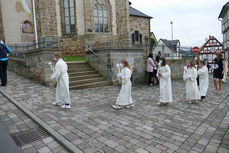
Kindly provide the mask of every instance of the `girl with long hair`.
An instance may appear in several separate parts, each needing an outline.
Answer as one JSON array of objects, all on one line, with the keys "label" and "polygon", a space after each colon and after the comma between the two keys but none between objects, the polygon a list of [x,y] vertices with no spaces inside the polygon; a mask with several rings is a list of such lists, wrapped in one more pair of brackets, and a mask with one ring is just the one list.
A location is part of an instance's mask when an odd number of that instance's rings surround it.
[{"label": "girl with long hair", "polygon": [[120,109],[122,105],[123,106],[126,106],[124,107],[130,108],[134,106],[133,100],[131,95],[132,85],[131,80],[130,80],[132,72],[131,71],[131,67],[126,59],[123,59],[120,64],[122,68],[121,73],[117,74],[117,77],[119,80],[120,78],[122,83],[120,92],[116,101],[116,104],[114,105],[113,106],[114,109]]},{"label": "girl with long hair", "polygon": [[160,81],[159,85],[160,87],[160,100],[158,104],[159,106],[164,105],[168,105],[169,103],[173,102],[172,93],[171,76],[171,71],[169,65],[166,64],[166,61],[164,57],[161,57],[159,62],[159,66],[157,75]]}]

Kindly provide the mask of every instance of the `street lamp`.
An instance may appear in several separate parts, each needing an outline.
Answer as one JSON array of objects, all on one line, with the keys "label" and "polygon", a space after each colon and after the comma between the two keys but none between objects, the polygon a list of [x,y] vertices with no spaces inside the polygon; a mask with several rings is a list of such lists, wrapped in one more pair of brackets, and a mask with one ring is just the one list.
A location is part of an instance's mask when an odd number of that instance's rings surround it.
[{"label": "street lamp", "polygon": [[173,21],[170,22],[171,26],[171,37],[173,41]]}]

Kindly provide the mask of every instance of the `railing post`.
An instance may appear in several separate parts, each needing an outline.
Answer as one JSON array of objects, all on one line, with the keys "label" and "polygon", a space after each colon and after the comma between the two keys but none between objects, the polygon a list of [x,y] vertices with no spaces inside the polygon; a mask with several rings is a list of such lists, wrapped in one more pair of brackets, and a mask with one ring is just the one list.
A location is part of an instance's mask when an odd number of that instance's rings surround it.
[{"label": "railing post", "polygon": [[44,44],[45,46],[43,47],[47,48],[47,44],[46,37],[44,37]]},{"label": "railing post", "polygon": [[16,57],[18,57],[18,48],[16,43],[15,45]]}]

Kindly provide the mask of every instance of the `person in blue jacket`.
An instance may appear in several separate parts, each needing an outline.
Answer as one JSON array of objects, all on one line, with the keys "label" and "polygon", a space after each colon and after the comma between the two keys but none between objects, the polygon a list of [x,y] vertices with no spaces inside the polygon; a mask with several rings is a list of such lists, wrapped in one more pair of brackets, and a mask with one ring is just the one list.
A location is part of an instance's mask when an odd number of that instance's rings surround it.
[{"label": "person in blue jacket", "polygon": [[1,86],[6,86],[7,84],[7,70],[8,58],[8,54],[13,52],[11,50],[8,46],[9,45],[4,44],[3,41],[0,41],[0,74],[1,82],[2,82]]}]

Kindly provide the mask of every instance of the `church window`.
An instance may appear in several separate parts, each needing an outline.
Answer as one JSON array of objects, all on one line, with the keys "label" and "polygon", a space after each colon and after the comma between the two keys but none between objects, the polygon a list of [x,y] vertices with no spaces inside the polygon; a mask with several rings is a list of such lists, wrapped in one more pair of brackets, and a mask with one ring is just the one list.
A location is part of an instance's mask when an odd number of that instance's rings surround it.
[{"label": "church window", "polygon": [[134,32],[131,36],[132,42],[133,44],[138,43],[142,44],[142,34],[139,33],[139,31],[134,31]]},{"label": "church window", "polygon": [[75,7],[74,2],[76,1],[72,0],[64,0],[64,22],[65,34],[73,34],[76,32],[75,28],[76,30],[75,15]]},{"label": "church window", "polygon": [[107,6],[105,0],[94,0],[94,31],[97,32],[103,33],[107,33],[109,32],[108,23],[108,13]]}]

